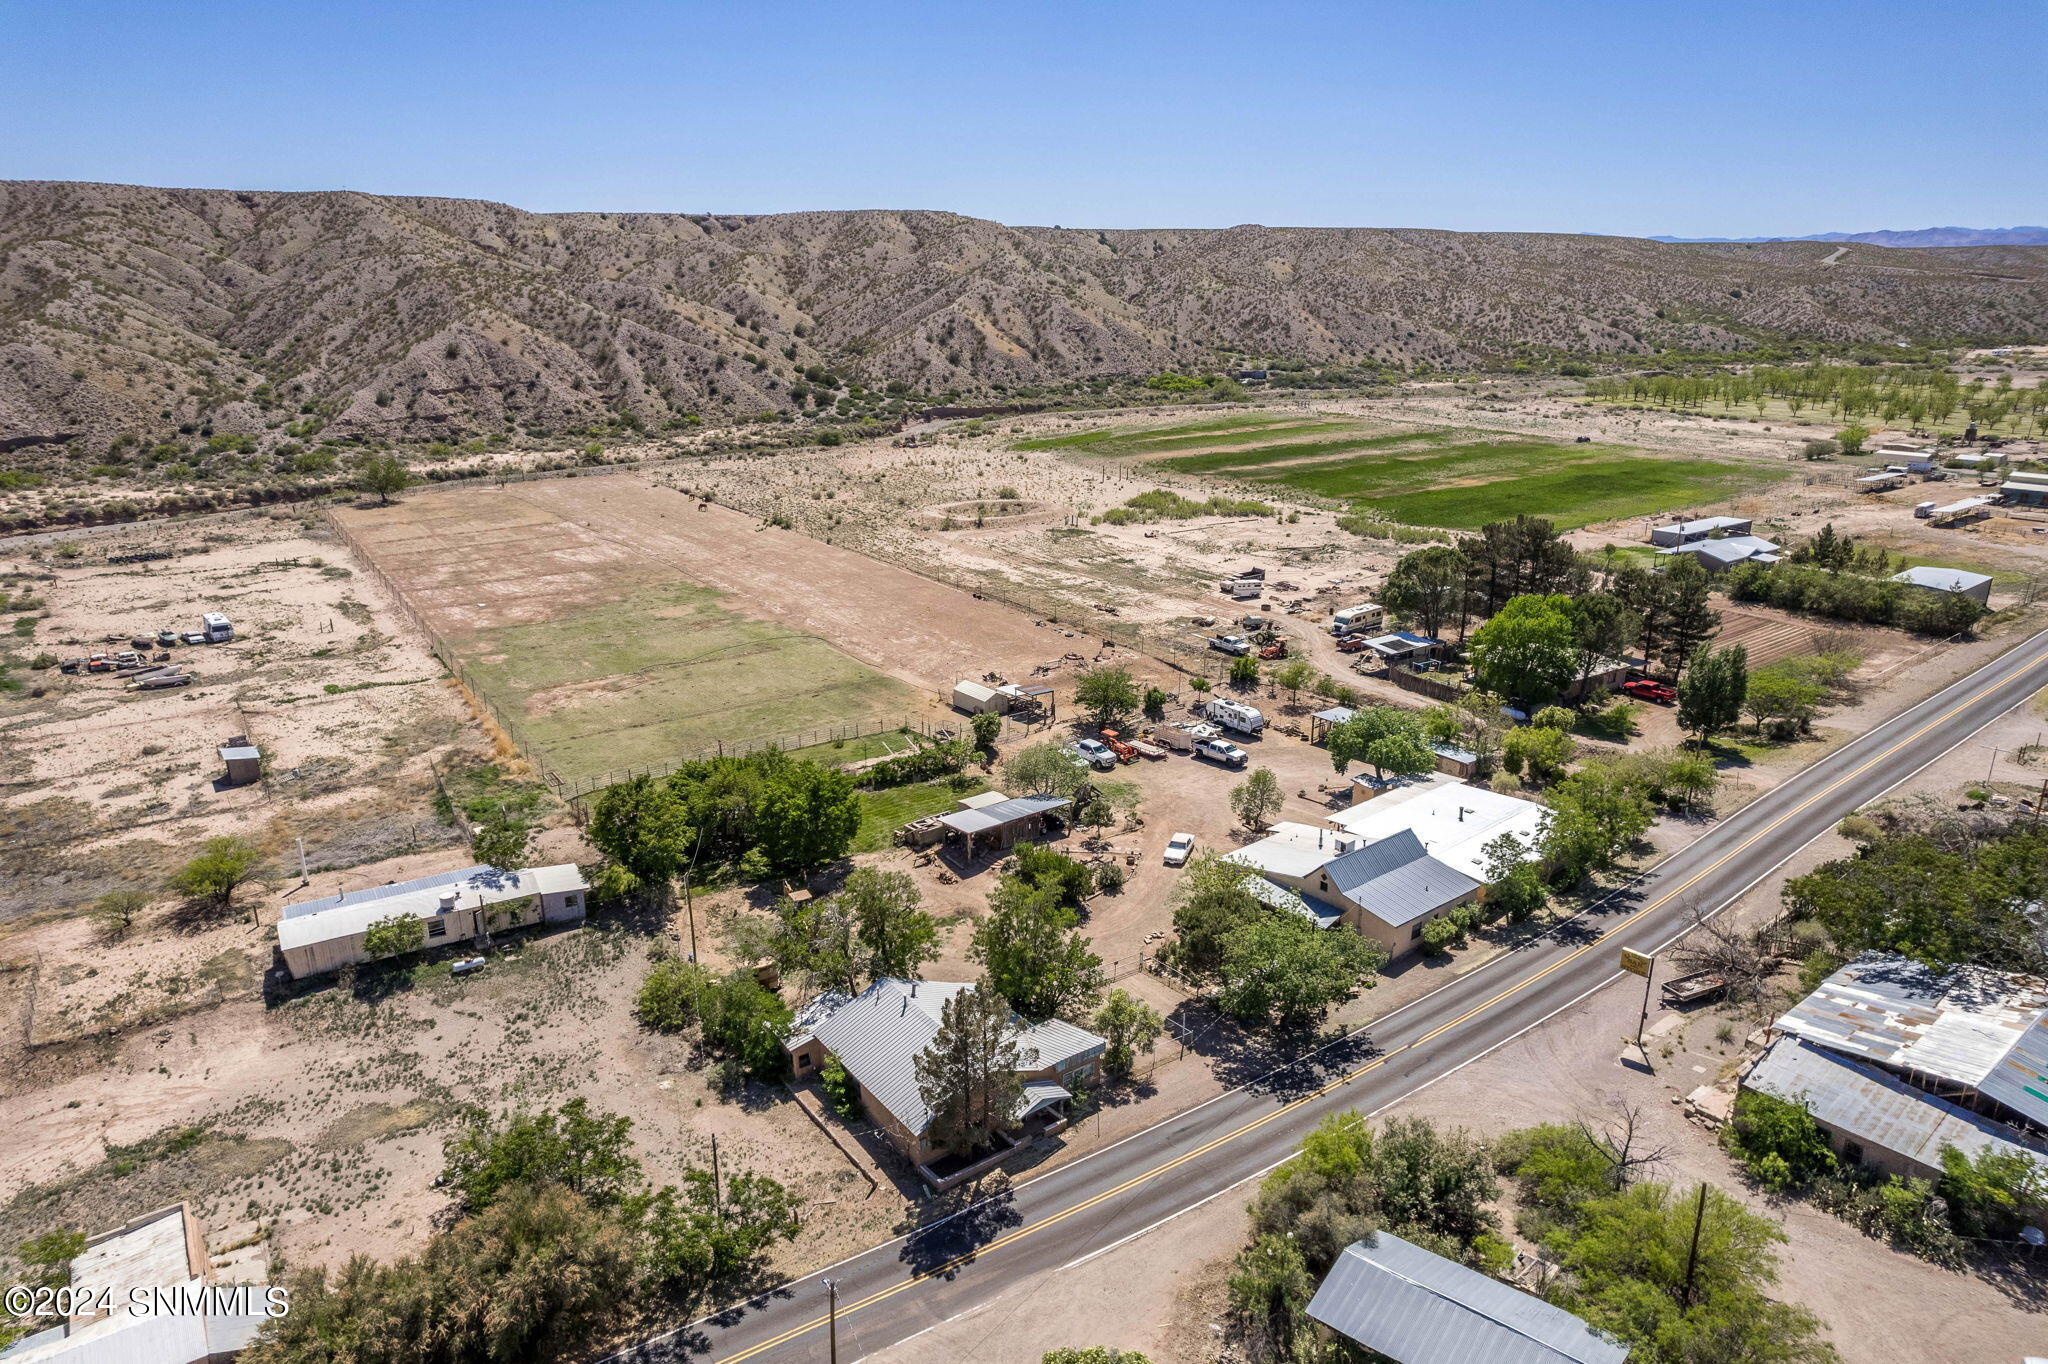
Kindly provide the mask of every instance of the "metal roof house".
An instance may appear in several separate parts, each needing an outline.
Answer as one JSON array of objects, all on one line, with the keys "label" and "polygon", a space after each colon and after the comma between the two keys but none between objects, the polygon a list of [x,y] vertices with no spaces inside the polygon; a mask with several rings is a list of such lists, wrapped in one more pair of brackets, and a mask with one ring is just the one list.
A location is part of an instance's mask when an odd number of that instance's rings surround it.
[{"label": "metal roof house", "polygon": [[1531,849],[1540,843],[1552,818],[1546,806],[1480,786],[1437,780],[1389,792],[1367,803],[1329,816],[1329,824],[1370,843],[1404,830],[1414,831],[1429,854],[1468,876],[1483,881],[1487,874],[1486,845],[1509,833]]},{"label": "metal roof house", "polygon": [[[821,995],[805,1006],[784,1045],[799,1078],[815,1073],[828,1056],[836,1057],[857,1084],[867,1112],[930,1183],[943,1188],[974,1172],[970,1170],[941,1175],[928,1168],[947,1151],[928,1134],[933,1116],[919,1092],[915,1062],[939,1033],[945,1003],[974,986],[965,982],[935,982],[884,977],[853,997],[834,992]],[[1048,1132],[1064,1125],[1069,1082],[1093,1080],[1107,1045],[1102,1038],[1058,1019],[1030,1023],[1012,1014],[1025,1097],[1014,1120]]]},{"label": "metal roof house", "polygon": [[1693,554],[1710,571],[1722,570],[1743,562],[1776,563],[1780,557],[1778,544],[1762,537],[1746,534],[1714,539],[1700,539],[1657,551],[1660,555]]},{"label": "metal roof house", "polygon": [[286,906],[276,927],[279,951],[294,980],[370,960],[363,937],[374,924],[397,916],[425,920],[427,946],[486,938],[489,933],[545,923],[579,922],[585,916],[588,885],[576,865],[562,864],[508,871],[481,865]]},{"label": "metal roof house", "polygon": [[1656,546],[1678,546],[1706,539],[1716,534],[1746,535],[1753,529],[1753,522],[1750,518],[1730,516],[1716,516],[1652,528],[1649,541]]},{"label": "metal roof house", "polygon": [[1392,632],[1367,639],[1364,649],[1385,662],[1391,664],[1438,656],[1445,646],[1443,641],[1406,630]]},{"label": "metal roof house", "polygon": [[1955,569],[1923,565],[1893,575],[1891,581],[1933,592],[1958,593],[1969,597],[1980,605],[1988,607],[1993,579],[1987,575]]},{"label": "metal roof house", "polygon": [[1562,1309],[1382,1230],[1346,1247],[1306,1308],[1309,1315],[1332,1331],[1401,1364],[1622,1364],[1630,1351]]},{"label": "metal roof house", "polygon": [[2048,1136],[2048,980],[1967,966],[1939,972],[1904,957],[1870,954],[1844,967],[1772,1024],[1773,1030],[1899,1079],[1916,1090],[2038,1138]]},{"label": "metal roof house", "polygon": [[1405,829],[1372,842],[1353,834],[1282,822],[1267,837],[1228,854],[1228,859],[1254,868],[1268,885],[1248,887],[1262,903],[1301,913],[1327,928],[1341,922],[1398,956],[1419,945],[1423,924],[1476,897],[1484,883],[1431,856],[1414,831]]}]

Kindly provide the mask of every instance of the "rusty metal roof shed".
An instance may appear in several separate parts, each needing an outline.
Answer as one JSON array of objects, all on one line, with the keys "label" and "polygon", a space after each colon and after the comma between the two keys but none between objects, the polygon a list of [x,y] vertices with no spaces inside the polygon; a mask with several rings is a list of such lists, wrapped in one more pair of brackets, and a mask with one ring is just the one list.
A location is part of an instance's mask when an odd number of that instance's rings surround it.
[{"label": "rusty metal roof shed", "polygon": [[1842,968],[1775,1022],[1774,1028],[1836,1053],[1872,1061],[1886,1067],[1974,1088],[2032,1121],[2048,1127],[2048,980],[1966,966],[1941,972],[1905,958],[1870,954]]}]

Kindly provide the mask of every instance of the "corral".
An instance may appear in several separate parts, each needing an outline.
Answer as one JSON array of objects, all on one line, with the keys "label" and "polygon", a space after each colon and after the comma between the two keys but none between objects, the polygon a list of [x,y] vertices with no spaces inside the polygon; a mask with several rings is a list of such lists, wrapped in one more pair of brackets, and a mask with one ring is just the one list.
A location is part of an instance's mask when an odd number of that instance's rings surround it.
[{"label": "corral", "polygon": [[942,714],[944,688],[992,670],[1019,677],[1070,649],[1059,633],[994,603],[805,535],[793,534],[634,475],[526,483],[454,496],[418,495],[397,506],[340,512],[345,531],[456,657],[465,680],[509,719],[547,768],[570,780],[659,765],[730,745],[776,737],[790,747]]}]

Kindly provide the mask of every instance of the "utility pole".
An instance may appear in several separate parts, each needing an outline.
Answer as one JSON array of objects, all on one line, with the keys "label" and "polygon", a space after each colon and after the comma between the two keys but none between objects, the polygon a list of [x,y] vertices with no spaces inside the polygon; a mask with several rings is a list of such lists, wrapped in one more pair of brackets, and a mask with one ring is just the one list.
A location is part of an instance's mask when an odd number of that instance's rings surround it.
[{"label": "utility pole", "polygon": [[1693,1292],[1699,1245],[1708,1191],[1708,1187],[1704,1180],[1700,1183],[1696,1207],[1695,1222],[1692,1232],[1684,1281],[1681,1291],[1680,1302],[1682,1312],[1688,1312],[1693,1302]]},{"label": "utility pole", "polygon": [[692,880],[706,830],[700,826],[699,832],[689,865],[685,872],[684,883],[686,910],[690,931],[690,960],[693,964],[699,960],[697,934],[692,891]]},{"label": "utility pole", "polygon": [[718,1138],[714,1133],[711,1138],[711,1151],[712,1171],[714,1179],[714,1214],[722,1220],[722,1186],[719,1155]]},{"label": "utility pole", "polygon": [[823,1279],[823,1284],[828,1289],[829,1301],[828,1318],[829,1364],[838,1364],[836,1335],[837,1281],[830,1279]]}]

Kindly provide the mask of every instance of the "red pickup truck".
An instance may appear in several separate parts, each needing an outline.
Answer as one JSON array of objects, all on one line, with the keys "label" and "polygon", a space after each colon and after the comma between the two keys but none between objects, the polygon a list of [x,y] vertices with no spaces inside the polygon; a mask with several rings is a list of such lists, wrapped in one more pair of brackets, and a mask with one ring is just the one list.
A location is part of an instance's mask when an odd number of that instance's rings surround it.
[{"label": "red pickup truck", "polygon": [[1666,684],[1644,678],[1630,680],[1622,683],[1620,690],[1630,697],[1663,705],[1675,704],[1677,697],[1676,689]]}]

